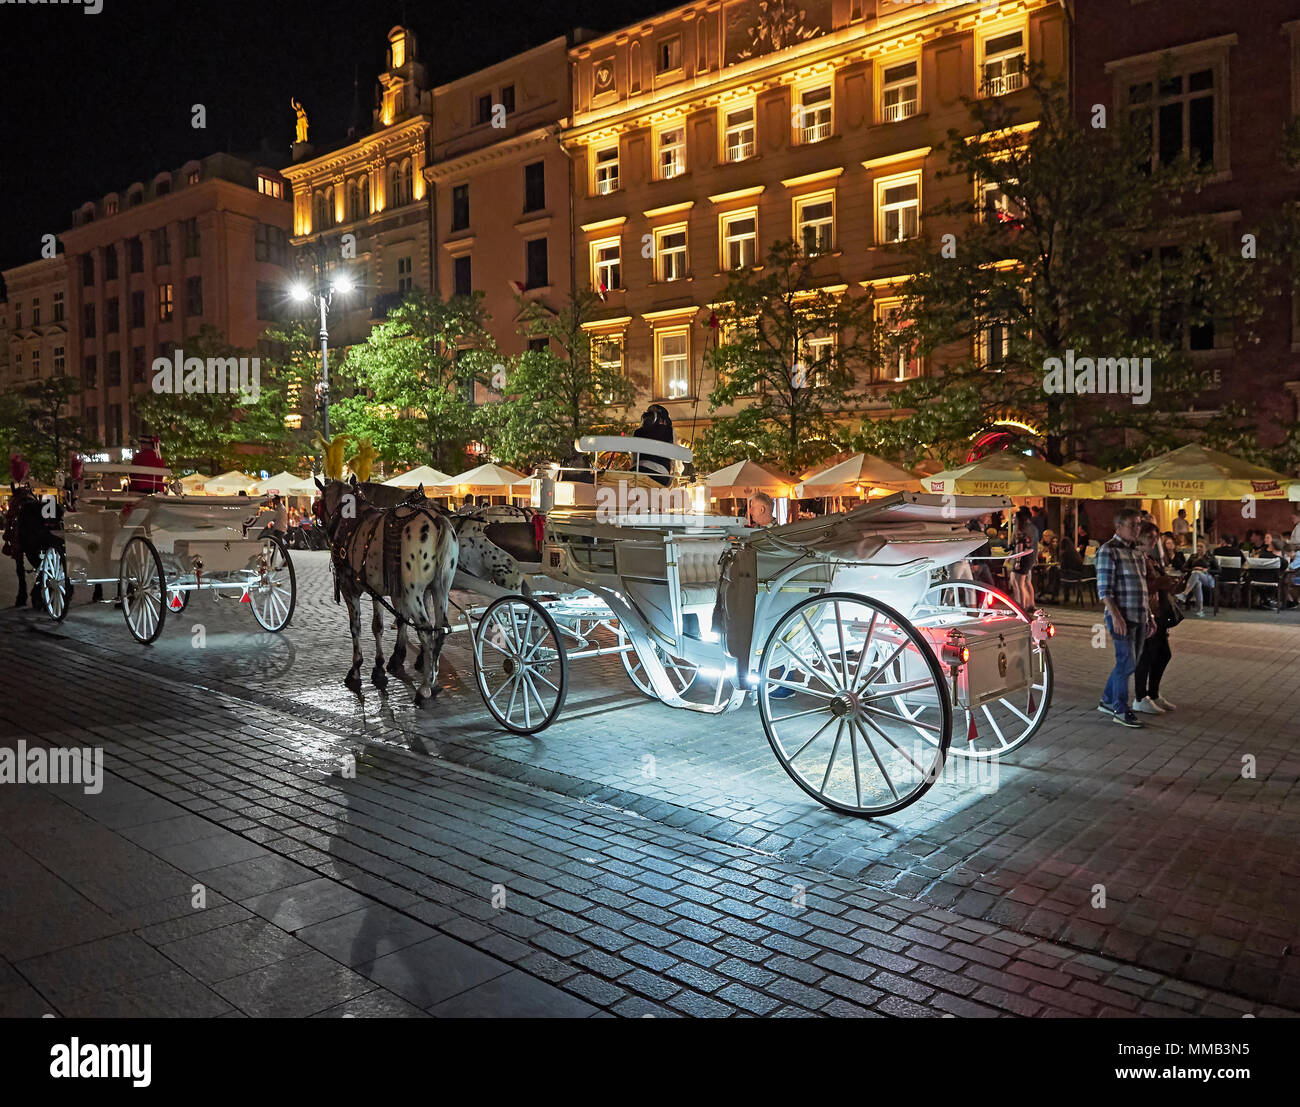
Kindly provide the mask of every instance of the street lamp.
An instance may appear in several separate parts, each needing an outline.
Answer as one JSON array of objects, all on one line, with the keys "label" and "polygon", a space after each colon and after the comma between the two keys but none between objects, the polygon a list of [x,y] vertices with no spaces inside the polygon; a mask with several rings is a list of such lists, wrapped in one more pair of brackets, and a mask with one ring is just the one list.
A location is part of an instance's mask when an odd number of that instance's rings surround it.
[{"label": "street lamp", "polygon": [[302,280],[296,281],[290,288],[290,297],[297,302],[315,301],[319,308],[320,318],[321,365],[321,378],[317,389],[321,400],[322,420],[322,435],[327,441],[330,437],[329,415],[328,338],[327,318],[334,294],[346,295],[354,289],[354,283],[350,275],[344,272],[336,272],[329,280],[328,284],[320,286],[315,292]]}]

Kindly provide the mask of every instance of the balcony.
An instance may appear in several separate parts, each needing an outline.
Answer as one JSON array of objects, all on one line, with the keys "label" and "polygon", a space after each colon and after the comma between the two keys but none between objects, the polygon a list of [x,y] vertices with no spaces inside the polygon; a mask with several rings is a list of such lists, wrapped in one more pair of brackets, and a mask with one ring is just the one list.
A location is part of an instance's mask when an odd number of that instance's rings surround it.
[{"label": "balcony", "polygon": [[[1023,68],[1011,69],[1004,71],[1002,66],[993,65],[986,68],[982,94],[988,96],[1000,96],[1024,88],[1027,83],[1027,78]],[[1018,63],[1024,59],[1017,59]]]},{"label": "balcony", "polygon": [[812,144],[829,138],[831,133],[831,124],[829,119],[810,124],[803,127],[801,133],[801,143],[806,144]]},{"label": "balcony", "polygon": [[727,162],[733,162],[744,161],[754,156],[755,148],[755,143],[751,140],[727,144]]},{"label": "balcony", "polygon": [[883,121],[887,123],[898,122],[917,114],[919,101],[915,96],[911,99],[899,101],[891,104],[885,104],[883,110]]}]

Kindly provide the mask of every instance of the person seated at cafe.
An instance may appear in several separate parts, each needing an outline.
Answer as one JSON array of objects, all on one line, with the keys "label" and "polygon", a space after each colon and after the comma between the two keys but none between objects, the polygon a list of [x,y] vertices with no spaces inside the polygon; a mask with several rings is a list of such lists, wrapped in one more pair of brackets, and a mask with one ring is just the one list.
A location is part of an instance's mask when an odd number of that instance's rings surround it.
[{"label": "person seated at cafe", "polygon": [[1300,543],[1288,544],[1284,555],[1287,560],[1287,567],[1283,577],[1283,594],[1286,598],[1285,605],[1288,609],[1296,608],[1297,604],[1297,589],[1300,589]]},{"label": "person seated at cafe", "polygon": [[1067,539],[1059,542],[1059,559],[1062,572],[1081,575],[1085,567],[1083,559],[1074,543]]},{"label": "person seated at cafe", "polygon": [[1177,571],[1182,571],[1185,567],[1187,558],[1183,551],[1179,549],[1174,532],[1165,532],[1161,537],[1162,561],[1167,568],[1171,568]]},{"label": "person seated at cafe", "polygon": [[1235,535],[1229,534],[1223,536],[1222,543],[1211,552],[1216,559],[1224,557],[1241,559],[1245,556],[1242,547],[1238,545]]},{"label": "person seated at cafe", "polygon": [[1197,617],[1204,617],[1204,599],[1207,592],[1213,593],[1214,579],[1210,572],[1211,557],[1206,552],[1204,540],[1198,540],[1196,554],[1188,558],[1184,567],[1187,571],[1181,590],[1175,593],[1174,597],[1179,604],[1185,606],[1194,599]]},{"label": "person seated at cafe", "polygon": [[1044,529],[1038,548],[1040,562],[1053,563],[1059,561],[1059,542],[1055,532],[1050,529]]},{"label": "person seated at cafe", "polygon": [[1081,524],[1077,529],[1075,543],[1078,550],[1082,551],[1086,550],[1091,541],[1090,534],[1086,526]]},{"label": "person seated at cafe", "polygon": [[765,492],[759,492],[750,497],[748,506],[749,524],[755,527],[767,527],[773,525],[775,520],[774,513],[774,499]]}]

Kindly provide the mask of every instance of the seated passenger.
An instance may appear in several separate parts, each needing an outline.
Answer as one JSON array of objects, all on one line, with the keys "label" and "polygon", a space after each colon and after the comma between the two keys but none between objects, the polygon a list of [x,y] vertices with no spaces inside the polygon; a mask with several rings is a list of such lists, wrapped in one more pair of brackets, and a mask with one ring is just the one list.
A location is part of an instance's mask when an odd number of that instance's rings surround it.
[{"label": "seated passenger", "polygon": [[[633,437],[645,438],[669,444],[674,442],[673,428],[671,418],[663,405],[653,404],[647,408]],[[671,472],[670,463],[665,459],[638,454],[634,458],[635,465],[634,471],[649,474],[659,485],[668,486],[671,482]]]}]

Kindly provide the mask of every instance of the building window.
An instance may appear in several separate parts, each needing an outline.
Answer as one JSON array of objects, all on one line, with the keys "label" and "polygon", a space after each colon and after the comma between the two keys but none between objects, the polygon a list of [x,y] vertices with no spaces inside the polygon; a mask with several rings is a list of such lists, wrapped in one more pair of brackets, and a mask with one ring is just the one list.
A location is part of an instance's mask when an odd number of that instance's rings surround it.
[{"label": "building window", "polygon": [[687,231],[685,225],[655,231],[656,279],[666,282],[684,279],[687,275]]},{"label": "building window", "polygon": [[721,221],[722,231],[721,256],[723,268],[729,271],[737,269],[751,267],[756,264],[757,252],[757,214],[755,208],[742,212],[733,213],[723,216]]},{"label": "building window", "polygon": [[115,334],[119,332],[120,318],[119,300],[115,297],[105,300],[105,334]]},{"label": "building window", "polygon": [[755,155],[755,131],[754,110],[752,106],[726,111],[724,136],[725,148],[725,159],[729,162],[740,162]]},{"label": "building window", "polygon": [[830,137],[832,117],[832,95],[830,85],[804,90],[800,93],[799,108],[799,141],[804,144],[816,143]]},{"label": "building window", "polygon": [[479,95],[477,103],[477,124],[482,125],[490,123],[492,114],[492,98],[490,94]]},{"label": "building window", "polygon": [[83,364],[83,380],[86,388],[94,388],[98,387],[97,362],[95,355],[86,355]]},{"label": "building window", "polygon": [[22,321],[23,315],[21,303],[16,301],[14,304],[14,326],[15,330],[20,330],[24,327]]},{"label": "building window", "polygon": [[680,34],[663,40],[657,44],[656,61],[656,70],[659,75],[682,69],[682,43]]},{"label": "building window", "polygon": [[186,278],[186,316],[201,316],[203,312],[202,278],[198,276],[191,276]]},{"label": "building window", "polygon": [[270,255],[269,236],[270,227],[266,224],[259,223],[255,229],[255,260],[260,261],[267,261]]},{"label": "building window", "polygon": [[919,377],[922,371],[922,360],[915,355],[913,345],[907,341],[912,322],[903,316],[900,302],[896,300],[883,300],[876,303],[876,319],[885,336],[882,364],[882,379],[889,381],[902,381]]},{"label": "building window", "polygon": [[258,281],[255,287],[255,304],[256,316],[258,320],[275,320],[279,318],[278,308],[282,301],[282,296],[278,294],[275,286],[269,283]]},{"label": "building window", "polygon": [[36,378],[40,377],[41,366],[40,365],[40,348],[38,347],[32,351],[32,376]]},{"label": "building window", "polygon": [[502,87],[500,95],[500,102],[508,116],[515,111],[515,90],[513,84]]},{"label": "building window", "polygon": [[107,417],[105,446],[116,447],[121,445],[122,430],[121,425],[121,404],[109,404],[107,408]]},{"label": "building window", "polygon": [[919,108],[918,62],[914,60],[884,68],[881,76],[882,86],[881,122],[896,122],[918,114]]},{"label": "building window", "polygon": [[56,376],[64,376],[66,369],[65,346],[55,346],[53,349],[53,371]]},{"label": "building window", "polygon": [[795,237],[807,257],[831,252],[834,247],[834,194],[820,194],[813,196],[800,198],[795,201]]},{"label": "building window", "polygon": [[145,382],[146,367],[145,360],[145,349],[142,345],[131,348],[131,384],[141,384]]},{"label": "building window", "polygon": [[[1144,132],[1151,135],[1151,148],[1157,164],[1169,164],[1181,157],[1186,157],[1200,167],[1212,167],[1215,163],[1215,73],[1212,67],[1129,85],[1130,119]],[[1153,98],[1153,91],[1158,83],[1159,95]]]},{"label": "building window", "polygon": [[64,320],[65,300],[65,295],[62,290],[53,292],[53,323],[59,323]]},{"label": "building window", "polygon": [[413,165],[410,158],[405,158],[398,164],[394,166],[395,196],[394,206],[403,206],[411,203],[413,198]]},{"label": "building window", "polygon": [[528,339],[527,348],[529,352],[543,353],[548,352],[550,347],[550,340],[546,337],[536,337]]},{"label": "building window", "polygon": [[592,287],[601,295],[609,291],[621,288],[621,242],[618,238],[593,243],[591,247],[592,255]]},{"label": "building window", "polygon": [[469,189],[468,184],[459,184],[452,187],[451,231],[455,232],[468,229],[470,222]]},{"label": "building window", "polygon": [[88,433],[93,440],[98,440],[99,433],[98,414],[98,408],[93,406],[87,406],[84,411],[84,424]]},{"label": "building window", "polygon": [[169,194],[171,190],[171,182],[169,178],[164,178],[157,181],[154,188],[154,192],[155,198],[164,196]]},{"label": "building window", "polygon": [[595,190],[597,195],[605,195],[615,192],[619,187],[619,149],[617,145],[595,151]]},{"label": "building window", "polygon": [[90,287],[94,285],[95,279],[94,259],[92,254],[87,254],[82,257],[82,281],[83,287]]},{"label": "building window", "polygon": [[525,243],[526,279],[526,289],[545,287],[549,284],[547,239],[544,237],[530,240]]},{"label": "building window", "polygon": [[361,206],[359,181],[356,177],[346,181],[346,207],[348,221],[353,222],[363,219],[364,215]]},{"label": "building window", "polygon": [[23,353],[21,349],[14,352],[14,378],[20,378],[23,373]]},{"label": "building window", "polygon": [[143,291],[132,291],[130,305],[130,320],[129,325],[133,328],[141,328],[145,326],[145,295]]},{"label": "building window", "polygon": [[978,367],[992,369],[997,371],[1004,367],[1010,354],[1011,325],[1004,321],[990,321],[979,327],[975,334],[975,356]]},{"label": "building window", "polygon": [[187,175],[187,184],[192,186],[200,183],[201,174],[199,170],[191,170]]},{"label": "building window", "polygon": [[1024,46],[1024,31],[1019,30],[982,39],[981,95],[998,96],[1023,88],[1026,83],[1026,58]]},{"label": "building window", "polygon": [[174,286],[170,283],[163,283],[158,286],[158,322],[168,322],[172,320],[174,309]]},{"label": "building window", "polygon": [[689,396],[689,328],[683,327],[655,331],[655,395],[661,399],[675,399]]},{"label": "building window", "polygon": [[143,273],[143,241],[137,236],[127,241],[128,255],[128,268],[130,273],[134,274]]},{"label": "building window", "polygon": [[895,243],[916,237],[919,232],[920,194],[920,174],[913,174],[903,178],[892,178],[876,182],[878,221],[877,231],[878,241],[884,243]]},{"label": "building window", "polygon": [[471,296],[473,291],[471,257],[467,255],[460,255],[453,260],[453,294],[457,296]]},{"label": "building window", "polygon": [[397,290],[399,294],[404,295],[413,289],[413,264],[411,255],[404,255],[397,258]]},{"label": "building window", "polygon": [[616,335],[600,335],[593,338],[591,350],[593,363],[600,370],[611,373],[622,375],[624,362],[623,353],[623,344],[621,338]]},{"label": "building window", "polygon": [[545,172],[545,163],[540,161],[524,166],[524,212],[531,212],[543,210],[546,205]]},{"label": "building window", "polygon": [[106,199],[104,203],[104,212],[105,216],[113,216],[119,213],[119,201],[117,196],[113,196]]},{"label": "building window", "polygon": [[105,281],[118,279],[118,256],[116,246],[110,244],[104,251],[104,271]]},{"label": "building window", "polygon": [[313,206],[313,225],[316,230],[322,230],[329,226],[332,221],[327,210],[327,190],[316,189],[312,194]]},{"label": "building window", "polygon": [[679,124],[659,132],[657,138],[657,169],[659,179],[664,180],[676,177],[685,172],[686,163],[685,128]]},{"label": "building window", "polygon": [[36,327],[40,326],[40,302],[39,297],[33,297],[32,304],[32,326]]},{"label": "building window", "polygon": [[170,264],[170,240],[168,228],[157,228],[153,233],[155,259],[154,266],[162,266]]},{"label": "building window", "polygon": [[201,239],[197,217],[183,221],[182,227],[183,231],[184,257],[191,258],[199,257],[201,252]]},{"label": "building window", "polygon": [[279,180],[263,175],[258,175],[258,189],[259,193],[277,199],[283,199],[283,182]]},{"label": "building window", "polygon": [[96,312],[94,304],[86,304],[83,309],[83,337],[96,337]]},{"label": "building window", "polygon": [[119,351],[110,351],[106,358],[106,383],[108,387],[116,387],[121,385],[121,356]]},{"label": "building window", "polygon": [[1009,226],[1018,227],[1023,225],[1023,212],[1019,205],[1006,190],[1007,186],[1015,186],[1018,182],[1012,180],[1001,183],[983,184],[980,191],[979,211],[980,217],[987,226]]}]

